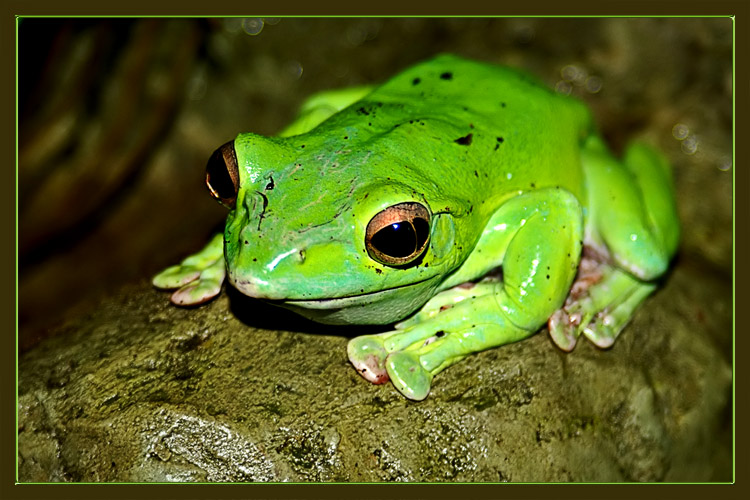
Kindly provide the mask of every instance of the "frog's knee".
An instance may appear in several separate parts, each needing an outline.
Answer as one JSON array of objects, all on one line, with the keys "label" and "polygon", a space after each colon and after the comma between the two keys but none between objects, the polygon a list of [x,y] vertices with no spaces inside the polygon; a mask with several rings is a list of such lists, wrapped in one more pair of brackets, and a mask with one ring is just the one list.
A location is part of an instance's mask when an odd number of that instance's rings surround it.
[{"label": "frog's knee", "polygon": [[637,253],[630,254],[624,253],[616,254],[615,259],[617,262],[618,266],[626,270],[632,275],[642,281],[652,281],[658,278],[664,274],[668,268],[669,264],[669,254],[665,249],[654,243],[651,243],[645,247],[641,247]]},{"label": "frog's knee", "polygon": [[675,252],[679,243],[680,224],[676,205],[670,165],[667,159],[661,152],[641,142],[634,142],[628,146],[624,156],[624,164],[634,177],[638,185],[643,201],[643,206],[649,218],[652,231],[657,238],[669,257]]}]

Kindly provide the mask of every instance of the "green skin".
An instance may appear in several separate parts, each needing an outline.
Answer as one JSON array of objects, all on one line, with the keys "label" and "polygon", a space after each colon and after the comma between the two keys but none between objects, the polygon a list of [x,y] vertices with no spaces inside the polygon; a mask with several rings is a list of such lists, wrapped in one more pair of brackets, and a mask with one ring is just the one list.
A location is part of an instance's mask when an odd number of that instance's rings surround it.
[{"label": "green skin", "polygon": [[[349,360],[366,379],[376,384],[391,380],[396,389],[411,400],[425,399],[435,374],[470,354],[527,338],[548,322],[552,339],[562,350],[571,351],[581,333],[602,348],[610,347],[639,304],[654,290],[678,244],[679,229],[668,163],[654,150],[638,142],[628,147],[621,162],[611,155],[596,132],[588,109],[579,101],[558,95],[515,70],[443,55],[410,68],[378,87],[334,91],[315,96],[304,105],[300,118],[276,138],[242,133],[233,142],[240,174],[236,200],[228,216],[224,237],[218,234],[204,250],[156,276],[153,283],[160,288],[180,288],[171,299],[178,304],[198,304],[218,295],[227,270],[230,283],[244,294],[281,305],[322,323],[390,324],[408,317],[388,333],[355,337],[348,345]],[[404,202],[418,202],[429,212],[429,239],[423,252],[408,265],[391,265],[373,257],[366,241],[367,224],[381,211]],[[486,276],[502,266],[502,278]]]}]

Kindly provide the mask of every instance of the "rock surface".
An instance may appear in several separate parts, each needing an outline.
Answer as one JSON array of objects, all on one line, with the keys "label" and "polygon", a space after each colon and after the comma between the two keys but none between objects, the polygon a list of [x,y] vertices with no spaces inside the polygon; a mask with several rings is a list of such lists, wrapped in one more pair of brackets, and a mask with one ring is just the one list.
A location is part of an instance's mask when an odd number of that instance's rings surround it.
[{"label": "rock surface", "polygon": [[[661,289],[640,311],[612,349],[603,352],[583,341],[572,354],[564,354],[552,346],[544,331],[525,341],[476,355],[440,373],[427,400],[417,403],[405,400],[390,385],[374,386],[363,381],[347,362],[345,348],[353,329],[334,330],[291,318],[289,313],[231,293],[197,310],[169,306],[166,295],[144,286],[124,289],[120,295],[103,301],[93,313],[65,326],[59,334],[22,357],[20,365],[20,401],[19,456],[21,481],[651,481],[692,481],[731,480],[731,439],[724,427],[731,407],[731,337],[731,288],[722,280],[697,270],[690,262],[681,262]],[[282,322],[282,331],[255,327]]]}]

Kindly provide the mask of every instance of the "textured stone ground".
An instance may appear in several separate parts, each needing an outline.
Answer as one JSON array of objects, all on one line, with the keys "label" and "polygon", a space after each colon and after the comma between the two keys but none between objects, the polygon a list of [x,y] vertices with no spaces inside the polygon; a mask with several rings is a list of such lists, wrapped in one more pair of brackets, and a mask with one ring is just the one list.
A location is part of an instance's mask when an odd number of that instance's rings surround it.
[{"label": "textured stone ground", "polygon": [[167,305],[167,296],[146,286],[126,288],[120,296],[104,301],[92,314],[64,327],[64,331],[21,359],[19,451],[22,481],[693,481],[730,479],[731,452],[724,429],[730,405],[731,369],[722,345],[731,329],[730,292],[725,283],[684,263],[670,276],[664,288],[645,305],[612,350],[601,351],[583,342],[571,355],[559,352],[543,332],[523,342],[476,355],[438,375],[430,397],[420,404],[405,400],[390,385],[372,386],[359,377],[345,358],[346,335],[326,335],[324,327],[296,321],[278,332],[242,323],[286,322],[287,312],[234,295],[198,309],[178,309]]}]

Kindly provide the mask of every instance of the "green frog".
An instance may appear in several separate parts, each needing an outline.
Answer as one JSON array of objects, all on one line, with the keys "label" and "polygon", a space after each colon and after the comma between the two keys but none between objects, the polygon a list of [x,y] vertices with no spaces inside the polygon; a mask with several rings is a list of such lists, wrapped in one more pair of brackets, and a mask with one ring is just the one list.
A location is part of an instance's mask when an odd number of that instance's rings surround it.
[{"label": "green frog", "polygon": [[239,292],[288,308],[318,322],[333,324],[395,324],[390,332],[353,338],[348,345],[349,360],[365,379],[376,384],[391,381],[396,390],[413,401],[427,398],[433,378],[441,371],[476,352],[525,339],[547,324],[552,341],[564,351],[572,350],[581,334],[603,349],[611,346],[640,303],[655,289],[678,245],[679,228],[669,164],[658,151],[638,141],[627,147],[621,160],[613,156],[597,133],[590,111],[578,100],[557,94],[520,71],[443,54],[407,69],[380,85],[325,92],[307,100],[296,121],[274,138],[245,132],[216,150],[207,164],[206,182],[212,196],[229,209],[224,234],[215,236],[203,250],[154,277],[156,287],[173,289],[172,302],[183,305],[200,304],[219,294],[225,276]]}]

